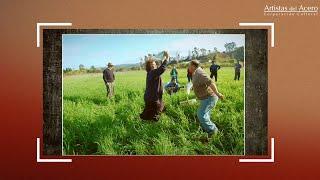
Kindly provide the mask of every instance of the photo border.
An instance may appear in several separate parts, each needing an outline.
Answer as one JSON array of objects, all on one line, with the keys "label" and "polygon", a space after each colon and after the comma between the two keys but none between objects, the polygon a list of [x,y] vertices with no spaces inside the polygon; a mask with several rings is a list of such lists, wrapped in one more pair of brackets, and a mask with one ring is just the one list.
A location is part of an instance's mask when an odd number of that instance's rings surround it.
[{"label": "photo border", "polygon": [[[264,54],[260,57],[265,71],[255,71],[265,76],[265,80],[262,84],[260,80],[260,86],[263,86],[262,95],[265,97],[262,103],[258,104],[259,110],[264,112],[265,116],[260,118],[260,124],[262,121],[262,130],[264,135],[247,137],[247,119],[246,114],[254,109],[247,107],[248,103],[246,103],[247,96],[244,97],[245,108],[244,115],[244,139],[245,137],[244,146],[244,155],[266,155],[268,146],[267,135],[267,65],[267,53],[268,45],[267,29],[174,29],[170,30],[166,29],[43,29],[43,49],[44,71],[44,87],[47,87],[46,80],[49,78],[58,80],[56,84],[51,84],[51,91],[48,93],[48,89],[44,89],[44,138],[44,148],[43,150],[45,155],[62,155],[62,141],[59,142],[55,137],[59,137],[59,130],[61,139],[62,139],[62,106],[62,93],[52,92],[60,86],[61,92],[62,90],[62,34],[245,34],[245,64],[248,65],[247,51],[250,50],[252,54],[263,51],[264,46]],[[61,75],[59,78],[53,74],[48,74],[48,66],[57,71],[61,71]],[[51,94],[51,98],[59,96],[60,104],[60,108],[56,101],[52,101],[48,100],[48,94]],[[254,147],[248,151],[248,138],[255,141]],[[248,50],[248,40],[257,38],[263,42],[251,40],[253,44]],[[45,104],[54,105],[51,109],[55,112],[48,112],[48,108]],[[52,123],[52,117],[48,117],[48,113],[54,116],[56,124]],[[247,92],[247,80],[243,83],[245,84],[244,93]],[[52,133],[51,129],[57,130],[54,135],[50,137]],[[249,72],[245,71],[244,76],[245,78]],[[255,85],[259,85],[259,81],[255,81]],[[224,156],[222,155],[207,155],[210,156]],[[61,116],[58,115],[59,107]],[[255,130],[253,134],[257,133],[259,131]],[[253,50],[258,47],[258,51]],[[51,118],[51,123],[47,121]],[[146,157],[151,155],[142,155]],[[180,155],[171,155],[175,157]],[[203,155],[195,155],[199,157]],[[238,157],[242,155],[234,155]],[[255,97],[261,97],[261,95]]]}]

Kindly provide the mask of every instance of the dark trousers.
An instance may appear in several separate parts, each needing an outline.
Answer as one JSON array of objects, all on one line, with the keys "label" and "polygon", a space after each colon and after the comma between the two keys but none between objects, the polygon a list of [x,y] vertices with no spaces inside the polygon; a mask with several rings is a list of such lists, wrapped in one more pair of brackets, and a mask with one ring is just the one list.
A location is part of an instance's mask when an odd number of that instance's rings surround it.
[{"label": "dark trousers", "polygon": [[217,76],[217,72],[211,72],[210,78],[212,79],[214,75],[215,79],[216,82],[218,77]]},{"label": "dark trousers", "polygon": [[140,118],[144,120],[151,120],[158,121],[160,117],[160,115],[164,110],[165,109],[164,104],[161,98],[160,100],[156,101],[145,101],[145,107],[143,111],[140,115]]},{"label": "dark trousers", "polygon": [[192,81],[192,76],[187,76],[188,80],[188,82]]},{"label": "dark trousers", "polygon": [[235,75],[234,80],[239,80],[240,78],[240,70],[239,72],[235,71]]}]

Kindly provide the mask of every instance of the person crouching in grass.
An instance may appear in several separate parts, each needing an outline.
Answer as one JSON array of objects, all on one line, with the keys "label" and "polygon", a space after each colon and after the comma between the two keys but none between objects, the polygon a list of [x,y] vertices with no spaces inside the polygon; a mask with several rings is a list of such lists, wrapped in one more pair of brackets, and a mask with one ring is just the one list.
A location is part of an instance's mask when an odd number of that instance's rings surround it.
[{"label": "person crouching in grass", "polygon": [[146,88],[144,96],[145,106],[144,111],[140,114],[140,118],[146,120],[153,120],[158,121],[160,117],[161,112],[163,112],[164,108],[164,104],[162,100],[163,89],[161,76],[164,72],[165,71],[169,56],[167,52],[165,50],[164,54],[164,58],[162,61],[162,63],[158,68],[154,59],[150,59],[146,61],[146,69],[147,73],[146,82]]},{"label": "person crouching in grass", "polygon": [[208,135],[209,139],[212,135],[217,133],[218,129],[214,123],[210,120],[210,115],[212,108],[214,108],[219,98],[223,100],[224,97],[218,90],[214,82],[206,73],[200,66],[200,62],[196,60],[192,60],[189,64],[188,68],[192,74],[192,80],[194,92],[196,96],[200,101],[200,105],[197,112],[197,116],[201,126],[204,131],[208,133]]}]

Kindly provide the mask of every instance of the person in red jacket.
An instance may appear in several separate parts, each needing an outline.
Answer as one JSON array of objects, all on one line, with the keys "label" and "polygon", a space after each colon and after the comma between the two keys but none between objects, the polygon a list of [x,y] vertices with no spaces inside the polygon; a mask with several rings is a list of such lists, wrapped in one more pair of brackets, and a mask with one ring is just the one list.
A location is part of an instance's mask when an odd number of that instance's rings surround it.
[{"label": "person in red jacket", "polygon": [[191,82],[192,80],[192,73],[189,69],[188,67],[187,69],[187,74],[188,82]]}]

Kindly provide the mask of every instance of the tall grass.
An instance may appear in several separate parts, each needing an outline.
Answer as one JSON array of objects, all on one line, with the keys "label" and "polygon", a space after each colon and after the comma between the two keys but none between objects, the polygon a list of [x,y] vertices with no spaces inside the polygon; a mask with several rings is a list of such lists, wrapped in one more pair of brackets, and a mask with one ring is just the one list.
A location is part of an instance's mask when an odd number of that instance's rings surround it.
[{"label": "tall grass", "polygon": [[[216,154],[221,155],[240,154],[244,154],[244,117],[243,76],[240,81],[233,81],[234,73],[233,68],[229,68],[225,67],[220,70],[217,84],[219,91],[225,95],[225,101],[219,100],[211,115],[212,120],[220,130],[218,134],[211,139],[208,143],[203,143],[200,139],[206,135],[201,129],[197,121],[196,114],[198,104],[188,105],[180,105],[180,102],[187,99],[186,91],[182,89],[178,93],[171,96],[165,93],[163,98],[167,108],[166,112],[161,115],[160,121],[156,122],[148,122],[140,120],[139,115],[144,108],[143,93],[144,95],[146,71],[137,71],[121,72],[116,74],[115,91],[115,96],[110,101],[106,97],[106,89],[102,78],[102,74],[89,74],[69,76],[65,76],[63,82],[63,153],[67,155],[87,155],[91,154],[102,155],[209,155]],[[179,82],[183,85],[187,84],[186,69],[179,69]],[[164,82],[168,82],[170,79],[169,70],[162,75]],[[188,98],[195,98],[195,94],[191,93]]]}]

